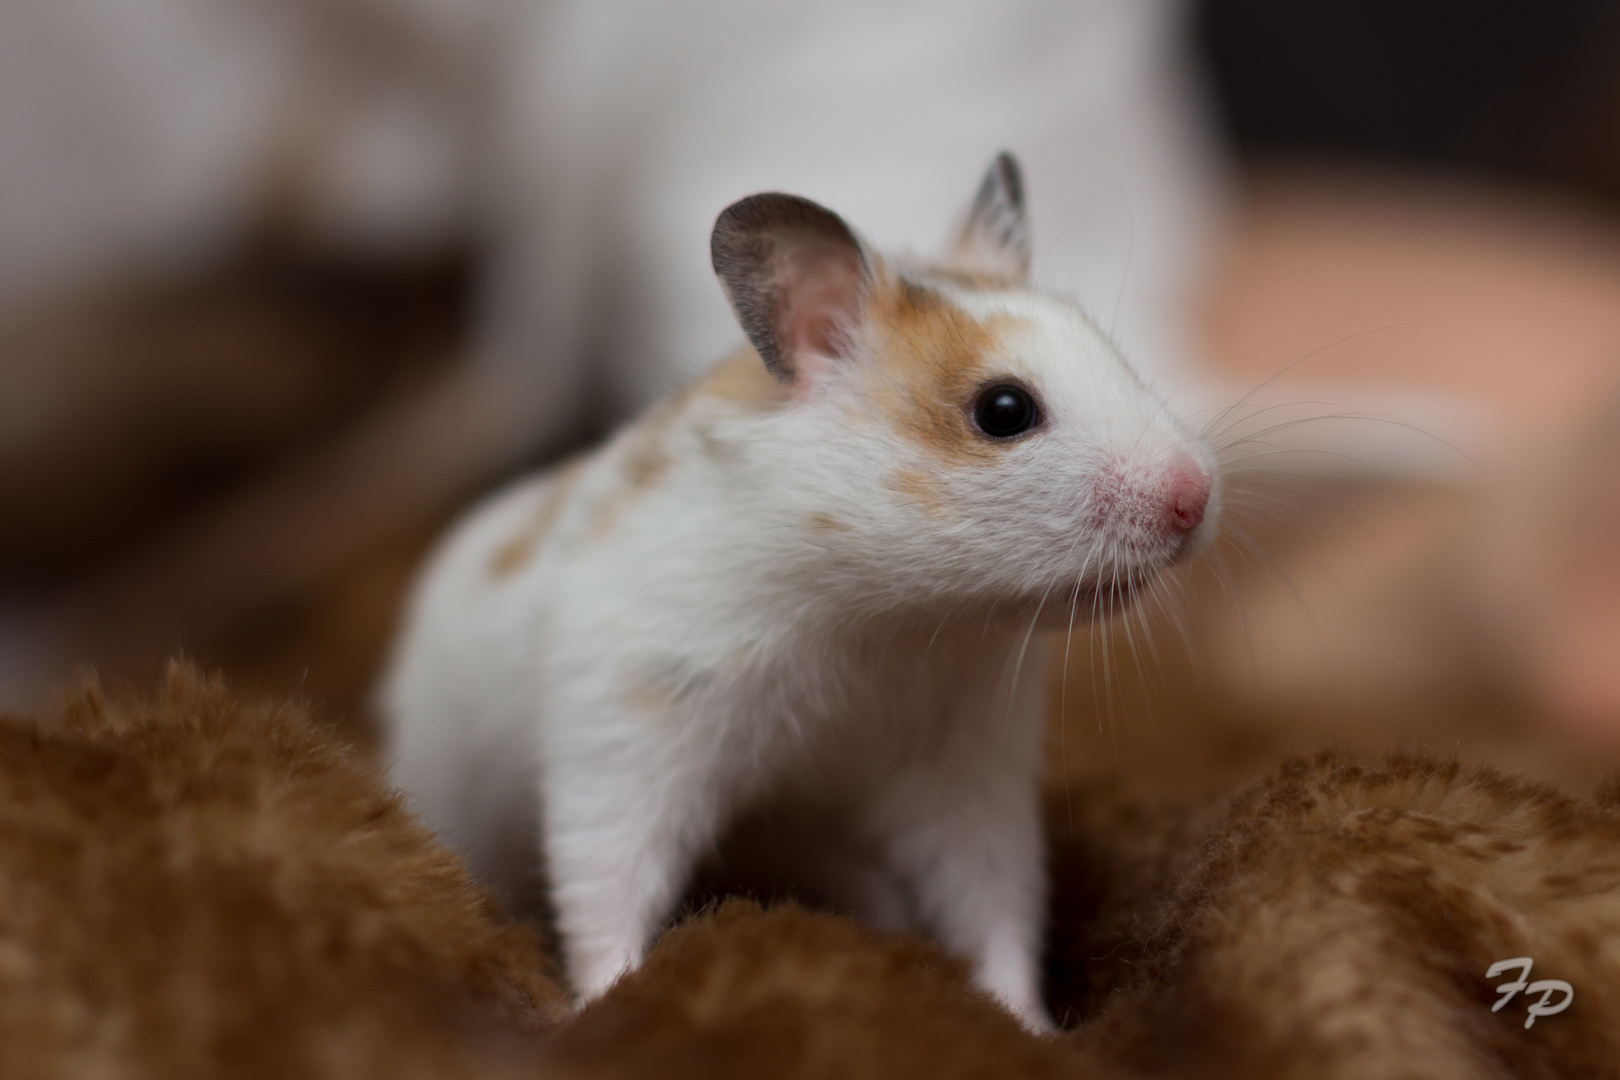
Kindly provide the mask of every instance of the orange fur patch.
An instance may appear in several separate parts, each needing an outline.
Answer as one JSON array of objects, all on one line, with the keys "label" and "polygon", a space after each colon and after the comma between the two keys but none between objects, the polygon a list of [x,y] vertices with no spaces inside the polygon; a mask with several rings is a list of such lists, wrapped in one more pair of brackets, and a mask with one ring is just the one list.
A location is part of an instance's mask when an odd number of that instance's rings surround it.
[{"label": "orange fur patch", "polygon": [[665,438],[678,404],[673,401],[653,411],[626,446],[622,466],[624,477],[632,491],[644,491],[656,485],[669,471],[672,461],[665,445]]},{"label": "orange fur patch", "polygon": [[105,696],[93,683],[42,718],[0,718],[0,1077],[378,1077],[513,1076],[498,1065],[502,1050],[534,1052],[533,1041],[568,1015],[535,931],[507,919],[454,855],[411,818],[398,795],[352,752],[338,744],[298,704],[246,703],[187,667],[175,665],[152,700]]},{"label": "orange fur patch", "polygon": [[592,512],[589,534],[594,541],[605,538],[612,530],[623,510],[639,496],[652,488],[667,475],[674,463],[667,446],[668,432],[693,392],[689,389],[657,404],[621,435],[617,446],[620,456],[620,472],[623,482],[600,499]]},{"label": "orange fur patch", "polygon": [[635,712],[654,716],[666,713],[675,703],[675,695],[668,688],[644,674],[632,674],[623,678],[623,689],[620,695],[622,702]]},{"label": "orange fur patch", "polygon": [[770,373],[753,347],[745,346],[730,354],[713,368],[695,387],[696,393],[731,402],[763,409],[773,408],[788,402],[790,395],[788,385]]},{"label": "orange fur patch", "polygon": [[867,305],[867,319],[878,335],[879,362],[873,374],[873,396],[898,430],[915,441],[944,464],[988,463],[997,459],[1001,447],[984,438],[974,427],[967,411],[975,393],[991,372],[989,366],[1006,319],[981,322],[947,300],[941,293],[903,278],[891,277],[875,286]]},{"label": "orange fur patch", "polygon": [[809,516],[808,523],[810,530],[818,532],[850,532],[851,526],[823,512],[816,512]]},{"label": "orange fur patch", "polygon": [[662,447],[650,441],[632,446],[624,461],[624,476],[633,490],[645,490],[655,485],[669,470],[672,460]]},{"label": "orange fur patch", "polygon": [[931,516],[944,516],[947,511],[947,504],[939,484],[934,478],[915,470],[899,470],[889,480],[889,487],[908,501],[918,505]]},{"label": "orange fur patch", "polygon": [[[592,517],[590,534],[593,539],[603,539],[612,529],[623,509],[640,493],[652,488],[668,473],[674,462],[667,445],[669,430],[695,398],[704,397],[763,411],[772,409],[790,400],[787,386],[768,372],[755,350],[745,346],[727,356],[702,379],[656,406],[624,433],[620,467],[626,484],[601,500]],[[701,424],[695,430],[710,457],[724,457],[728,448]]]},{"label": "orange fur patch", "polygon": [[554,525],[580,467],[579,463],[575,462],[559,470],[546,486],[536,507],[520,532],[496,550],[489,563],[490,574],[498,579],[515,573],[528,563]]},{"label": "orange fur patch", "polygon": [[1003,291],[1019,288],[1019,283],[1006,276],[980,270],[968,269],[948,264],[926,266],[922,272],[926,277],[933,278],[967,289],[979,291]]}]

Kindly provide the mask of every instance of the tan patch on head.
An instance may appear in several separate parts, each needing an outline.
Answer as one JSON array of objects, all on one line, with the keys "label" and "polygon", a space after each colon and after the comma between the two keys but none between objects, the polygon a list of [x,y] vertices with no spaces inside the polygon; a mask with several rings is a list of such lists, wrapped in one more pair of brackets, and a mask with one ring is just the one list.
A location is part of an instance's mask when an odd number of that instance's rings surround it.
[{"label": "tan patch on head", "polygon": [[903,498],[919,506],[931,516],[940,517],[947,513],[948,504],[937,480],[921,472],[913,470],[899,470],[889,480],[889,486]]},{"label": "tan patch on head", "polygon": [[[731,411],[738,410],[751,413],[767,413],[787,403],[791,397],[789,385],[770,373],[753,347],[743,346],[726,357],[688,391],[689,396],[723,404]],[[721,436],[714,425],[699,418],[692,427],[704,455],[717,462],[733,462],[739,455],[738,447]]]},{"label": "tan patch on head", "polygon": [[519,532],[496,550],[489,562],[489,571],[493,577],[504,578],[516,573],[528,563],[554,525],[580,467],[581,462],[574,462],[562,468],[547,482],[534,509]]},{"label": "tan patch on head", "polygon": [[982,270],[968,269],[947,264],[941,265],[936,264],[923,267],[922,272],[925,276],[937,279],[962,288],[981,291],[1005,291],[1020,288],[1019,282],[1007,276]]},{"label": "tan patch on head", "polygon": [[873,397],[901,433],[911,438],[943,463],[959,464],[997,461],[1002,446],[984,438],[973,425],[968,410],[976,391],[993,372],[989,366],[1010,317],[978,321],[935,290],[900,277],[893,277],[875,286],[867,307],[868,322],[877,336],[877,363],[873,372]]},{"label": "tan patch on head", "polygon": [[713,368],[696,386],[696,393],[725,401],[764,409],[773,408],[789,401],[790,393],[788,385],[770,373],[756,351],[746,346],[729,355]]},{"label": "tan patch on head", "polygon": [[851,530],[851,526],[823,512],[816,512],[809,515],[808,523],[810,530],[818,532],[847,532]]}]

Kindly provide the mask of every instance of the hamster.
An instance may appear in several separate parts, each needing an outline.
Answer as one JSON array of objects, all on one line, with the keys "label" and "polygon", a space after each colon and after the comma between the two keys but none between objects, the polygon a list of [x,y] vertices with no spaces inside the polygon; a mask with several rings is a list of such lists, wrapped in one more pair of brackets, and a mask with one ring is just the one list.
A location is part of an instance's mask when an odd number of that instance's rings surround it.
[{"label": "hamster", "polygon": [[711,261],[750,345],[588,455],[497,496],[453,530],[424,573],[380,693],[394,775],[429,821],[488,874],[515,821],[535,820],[567,972],[578,994],[590,999],[639,962],[699,861],[745,810],[776,801],[798,806],[802,828],[774,855],[846,910],[877,926],[920,929],[972,962],[978,983],[1033,1027],[1045,1027],[1039,964],[1045,884],[1037,792],[1047,656],[1040,631],[1067,628],[1119,603],[1204,543],[1217,517],[1219,481],[1212,449],[1175,417],[1075,304],[1031,289],[1029,232],[1018,165],[1005,153],[993,162],[942,260],[929,264],[874,252],[833,212],[790,194],[756,194],[725,209],[711,232]]}]

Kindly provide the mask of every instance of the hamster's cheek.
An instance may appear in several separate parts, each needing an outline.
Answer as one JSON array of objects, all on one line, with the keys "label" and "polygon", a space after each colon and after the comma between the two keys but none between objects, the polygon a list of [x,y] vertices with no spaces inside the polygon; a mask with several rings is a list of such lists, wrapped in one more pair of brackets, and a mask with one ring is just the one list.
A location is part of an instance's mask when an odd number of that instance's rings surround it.
[{"label": "hamster's cheek", "polygon": [[895,470],[887,477],[886,486],[903,507],[920,511],[926,518],[941,522],[960,515],[960,503],[944,479],[936,470],[909,464]]}]

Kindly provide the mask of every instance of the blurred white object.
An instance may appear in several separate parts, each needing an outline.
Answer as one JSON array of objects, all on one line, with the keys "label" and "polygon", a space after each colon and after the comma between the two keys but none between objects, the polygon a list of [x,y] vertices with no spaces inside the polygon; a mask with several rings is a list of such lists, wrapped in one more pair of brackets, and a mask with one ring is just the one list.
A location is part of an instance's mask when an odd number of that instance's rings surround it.
[{"label": "blurred white object", "polygon": [[998,149],[1012,149],[1027,165],[1040,285],[1077,296],[1148,370],[1187,374],[1186,301],[1206,233],[1213,170],[1211,144],[1177,47],[1182,4],[1139,0],[763,5],[731,0],[665,5],[603,0],[525,4],[502,0],[10,0],[0,15],[0,310],[43,289],[204,255],[236,239],[271,208],[307,230],[363,245],[432,242],[473,227],[495,252],[482,351],[524,392],[534,440],[577,409],[585,368],[620,408],[638,406],[733,345],[736,333],[708,267],[706,237],[717,211],[742,194],[771,188],[806,193],[872,223],[877,245],[929,250],[961,183]]},{"label": "blurred white object", "polygon": [[477,135],[472,120],[481,73],[480,47],[498,10],[493,3],[470,0],[11,0],[0,6],[0,312],[47,291],[123,273],[140,273],[209,254],[237,239],[274,209],[301,225],[369,243],[440,239],[463,226]]},{"label": "blurred white object", "polygon": [[113,643],[88,644],[83,627],[144,626],[154,641],[205,633],[229,614],[307,586],[366,548],[600,422],[619,417],[712,362],[737,342],[737,330],[709,267],[708,234],[718,211],[743,194],[777,188],[840,207],[887,249],[935,250],[964,183],[999,149],[1013,150],[1026,166],[1037,285],[1074,296],[1168,396],[1199,371],[1190,345],[1190,300],[1219,188],[1219,162],[1179,43],[1184,5],[1176,0],[1041,0],[760,5],[738,0],[659,5],[621,0],[10,0],[0,7],[0,318],[42,293],[206,259],[269,218],[333,242],[394,248],[471,236],[488,258],[477,335],[466,361],[412,399],[386,403],[340,441],[199,520],[51,608],[56,631],[18,631],[41,655],[14,664],[57,679],[55,654],[110,656]]},{"label": "blurred white object", "polygon": [[843,208],[879,247],[932,251],[943,239],[937,224],[955,211],[959,183],[999,148],[1012,150],[1026,166],[1038,284],[1076,297],[1139,365],[1178,384],[1193,370],[1186,317],[1212,210],[1214,151],[1177,45],[1182,4],[1120,0],[925,3],[761,5],[739,0],[651,6],[624,0],[534,6],[506,41],[491,209],[502,251],[486,343],[553,377],[588,357],[593,377],[607,376],[617,405],[637,406],[733,346],[736,331],[708,266],[707,235],[717,211],[738,195],[780,189]]}]

